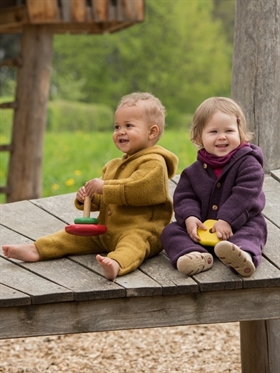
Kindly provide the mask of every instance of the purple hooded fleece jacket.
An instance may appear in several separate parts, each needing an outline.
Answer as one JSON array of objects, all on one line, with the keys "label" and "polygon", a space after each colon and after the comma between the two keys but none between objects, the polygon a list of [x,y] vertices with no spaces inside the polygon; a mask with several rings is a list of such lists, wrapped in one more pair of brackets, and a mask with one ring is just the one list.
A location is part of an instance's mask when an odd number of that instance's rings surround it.
[{"label": "purple hooded fleece jacket", "polygon": [[238,150],[230,159],[229,163],[225,165],[218,179],[212,168],[204,162],[198,160],[184,170],[181,175],[173,197],[175,215],[176,221],[165,227],[161,237],[162,244],[170,259],[172,264],[176,268],[177,258],[193,251],[208,252],[209,248],[193,242],[186,231],[185,219],[191,216],[195,216],[203,222],[208,219],[221,219],[226,221],[232,226],[233,236],[228,240],[250,254],[256,267],[260,264],[262,250],[267,238],[267,227],[262,211],[265,205],[265,196],[262,188],[264,179],[263,162],[263,154],[261,149],[253,143]]}]

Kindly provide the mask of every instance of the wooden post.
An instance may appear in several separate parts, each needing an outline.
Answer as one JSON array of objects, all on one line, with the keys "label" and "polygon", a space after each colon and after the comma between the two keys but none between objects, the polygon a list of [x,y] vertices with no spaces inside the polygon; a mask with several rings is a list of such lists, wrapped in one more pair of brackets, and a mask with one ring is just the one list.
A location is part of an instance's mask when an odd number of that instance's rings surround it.
[{"label": "wooden post", "polygon": [[280,361],[280,319],[276,320],[272,320],[252,321],[240,322],[241,348],[241,355],[242,373],[279,373]]},{"label": "wooden post", "polygon": [[268,172],[275,169],[280,168],[280,21],[280,0],[248,0],[244,1],[236,1],[235,29],[234,42],[232,89],[231,97],[240,103],[244,110],[250,130],[255,133],[255,137],[253,141],[263,149],[265,160],[265,171]]},{"label": "wooden post", "polygon": [[12,150],[9,163],[7,202],[10,202],[33,198],[38,198],[41,194],[41,171],[43,147],[43,140],[45,128],[51,69],[52,51],[52,33],[48,26],[28,26],[24,27],[22,35],[21,50],[21,55],[23,66],[19,69],[17,79],[16,101],[17,107],[15,110],[12,137]]}]

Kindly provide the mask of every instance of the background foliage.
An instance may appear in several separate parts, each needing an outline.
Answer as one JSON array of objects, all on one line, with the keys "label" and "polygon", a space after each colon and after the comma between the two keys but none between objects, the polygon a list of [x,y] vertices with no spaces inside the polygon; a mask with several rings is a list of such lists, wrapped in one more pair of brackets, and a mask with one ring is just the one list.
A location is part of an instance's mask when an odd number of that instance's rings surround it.
[{"label": "background foliage", "polygon": [[[53,66],[50,96],[51,100],[59,99],[89,103],[107,104],[113,111],[122,95],[135,91],[148,91],[158,96],[166,107],[168,113],[167,122],[170,127],[176,127],[185,113],[192,113],[205,98],[215,95],[230,95],[231,67],[235,0],[145,0],[146,8],[145,21],[112,34],[92,35],[54,35]],[[0,35],[0,60],[17,56],[19,49],[19,37],[11,35]],[[0,92],[1,96],[14,94],[14,70],[3,67],[0,71]]]},{"label": "background foliage", "polygon": [[[176,153],[180,160],[179,172],[195,159],[195,148],[189,143],[187,132],[194,111],[199,104],[209,96],[230,95],[234,15],[235,0],[145,0],[146,13],[144,22],[112,34],[94,35],[55,35],[53,47],[53,64],[44,151],[43,177],[44,195],[59,194],[77,190],[78,184],[91,177],[98,177],[105,162],[115,155],[116,150],[107,131],[112,128],[113,113],[122,95],[135,91],[148,91],[159,97],[167,109],[167,130],[161,141],[167,148]],[[4,66],[0,70],[0,101],[11,101],[15,93],[15,71]],[[20,48],[20,35],[0,35],[0,61],[18,56]],[[10,143],[12,123],[12,110],[0,110],[0,144]],[[0,184],[5,186],[8,163],[8,153],[0,152]],[[106,131],[102,133],[93,133],[91,131]]]},{"label": "background foliage", "polygon": [[[51,98],[55,99],[59,98],[106,104],[114,108],[122,95],[135,91],[149,91],[159,97],[167,108],[168,115],[167,122],[170,127],[176,127],[182,113],[192,113],[201,101],[210,96],[217,95],[229,95],[231,80],[231,62],[232,46],[224,29],[221,19],[214,15],[214,4],[211,0],[198,1],[178,0],[174,1],[166,0],[146,0],[146,15],[145,22],[113,34],[95,35],[56,35],[54,43],[54,59]],[[227,0],[228,5],[235,2]],[[233,6],[231,9],[233,18]]]}]

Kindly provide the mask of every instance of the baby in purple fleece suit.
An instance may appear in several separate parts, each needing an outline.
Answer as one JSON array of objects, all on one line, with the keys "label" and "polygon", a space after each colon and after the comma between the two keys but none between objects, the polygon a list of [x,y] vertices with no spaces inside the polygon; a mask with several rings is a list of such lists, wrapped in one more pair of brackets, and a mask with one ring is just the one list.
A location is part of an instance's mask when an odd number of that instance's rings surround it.
[{"label": "baby in purple fleece suit", "polygon": [[262,211],[265,205],[265,197],[262,189],[264,178],[262,150],[257,146],[249,143],[253,135],[246,128],[246,119],[239,105],[231,99],[223,97],[213,97],[204,101],[197,109],[194,115],[191,133],[192,142],[200,148],[198,152],[197,161],[183,171],[174,194],[174,208],[176,221],[165,227],[161,237],[162,244],[170,259],[173,266],[186,275],[192,275],[210,269],[213,264],[213,258],[210,247],[201,245],[197,230],[199,228],[206,230],[205,221],[209,219],[217,220],[212,229],[217,235],[220,240],[214,247],[215,254],[226,265],[242,276],[251,276],[261,261],[261,253],[267,238],[267,227]]}]

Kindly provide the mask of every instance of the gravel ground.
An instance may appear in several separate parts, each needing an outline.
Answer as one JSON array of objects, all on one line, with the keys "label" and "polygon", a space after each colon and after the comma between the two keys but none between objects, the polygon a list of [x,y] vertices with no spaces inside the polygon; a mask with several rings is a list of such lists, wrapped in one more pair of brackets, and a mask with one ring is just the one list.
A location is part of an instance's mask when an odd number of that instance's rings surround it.
[{"label": "gravel ground", "polygon": [[206,325],[120,331],[31,338],[4,340],[0,340],[0,373],[54,373],[58,372],[75,373],[154,373],[159,372],[164,373],[168,372],[207,373],[241,373],[240,358],[239,323],[234,323]]}]

